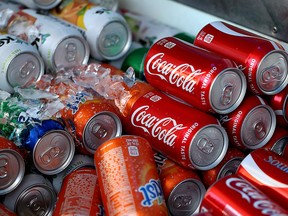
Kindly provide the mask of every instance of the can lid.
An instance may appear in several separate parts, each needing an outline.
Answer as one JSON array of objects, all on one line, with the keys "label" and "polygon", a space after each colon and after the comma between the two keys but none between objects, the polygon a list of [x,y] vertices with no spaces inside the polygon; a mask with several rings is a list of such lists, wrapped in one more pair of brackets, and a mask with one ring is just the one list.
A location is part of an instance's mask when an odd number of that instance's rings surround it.
[{"label": "can lid", "polygon": [[257,77],[256,75],[257,84],[264,94],[272,95],[277,93],[284,89],[287,85],[288,81],[288,57],[287,53],[283,50],[273,50],[275,51],[269,53],[263,58],[259,64],[257,71]]},{"label": "can lid", "polygon": [[238,157],[234,157],[236,158],[233,158],[225,163],[221,168],[217,176],[216,180],[219,180],[224,177],[232,174],[235,174],[240,164],[243,159],[244,158]]},{"label": "can lid", "polygon": [[242,71],[236,68],[228,68],[217,75],[217,77],[215,78],[209,93],[209,97],[213,108],[216,113],[222,114],[226,114],[231,112],[239,106],[243,100],[246,92],[247,86],[246,78]]},{"label": "can lid", "polygon": [[40,55],[36,55],[35,53],[29,52],[22,52],[13,58],[9,65],[7,69],[7,79],[9,83],[12,87],[20,86],[21,87],[28,85],[34,84],[36,82],[40,79],[44,72],[44,63]]},{"label": "can lid", "polygon": [[69,133],[64,130],[52,130],[48,132],[38,140],[33,150],[33,160],[36,168],[42,173],[47,175],[51,175],[59,173],[65,169],[70,163],[73,158],[75,150],[75,145],[72,137]]},{"label": "can lid", "polygon": [[94,153],[101,144],[110,139],[116,137],[120,136],[122,133],[122,126],[121,121],[118,116],[114,113],[108,111],[104,111],[96,114],[89,119],[84,128],[83,137],[83,143],[85,147],[90,153],[94,154]]},{"label": "can lid", "polygon": [[50,9],[51,9],[57,6],[62,0],[33,0],[35,4],[36,4],[38,8],[47,10]]},{"label": "can lid", "polygon": [[16,188],[20,183],[22,180],[24,176],[25,170],[25,163],[23,157],[17,152],[11,149],[4,149],[0,151],[0,195],[6,194],[10,192]]},{"label": "can lid", "polygon": [[276,116],[273,110],[270,106],[263,104],[256,107],[249,112],[246,116],[241,127],[241,138],[244,146],[249,149],[255,149],[263,147],[270,139],[272,136],[275,130],[276,126]]},{"label": "can lid", "polygon": [[203,183],[196,179],[186,179],[174,187],[169,196],[167,205],[168,205],[171,215],[176,216],[188,216],[199,212],[200,205],[206,191],[205,187],[204,187]]},{"label": "can lid", "polygon": [[119,58],[123,56],[129,49],[131,45],[132,41],[132,37],[131,32],[129,28],[126,24],[126,23],[118,21],[112,21],[114,22],[110,22],[105,25],[100,33],[97,45],[101,56],[107,60],[114,60]]},{"label": "can lid", "polygon": [[57,46],[53,59],[55,68],[58,69],[65,68],[69,68],[88,63],[90,53],[89,46],[87,42],[86,42],[84,38],[75,36],[70,36],[68,37],[63,39]]},{"label": "can lid", "polygon": [[274,143],[275,144],[271,147],[271,151],[272,151],[280,155],[283,155],[285,149],[288,145],[288,137],[286,136],[284,137],[283,137]]},{"label": "can lid", "polygon": [[227,152],[228,146],[228,136],[224,128],[218,125],[211,124],[202,128],[197,132],[192,141],[190,145],[189,150],[190,159],[192,164],[196,169],[203,170],[208,170],[213,168],[219,164],[222,160]]}]

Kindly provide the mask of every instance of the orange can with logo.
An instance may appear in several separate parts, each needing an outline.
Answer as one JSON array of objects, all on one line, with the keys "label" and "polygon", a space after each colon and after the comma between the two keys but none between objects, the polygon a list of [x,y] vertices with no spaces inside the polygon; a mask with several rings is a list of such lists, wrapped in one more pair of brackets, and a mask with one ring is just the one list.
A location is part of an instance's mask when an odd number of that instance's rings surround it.
[{"label": "orange can with logo", "polygon": [[110,216],[115,215],[135,215],[140,216],[155,215],[159,216],[164,215],[168,215],[168,211],[166,205],[163,195],[162,189],[157,170],[156,164],[154,160],[154,153],[148,141],[140,136],[124,135],[107,141],[100,146],[95,152],[94,159],[101,192],[102,199],[106,215]]}]

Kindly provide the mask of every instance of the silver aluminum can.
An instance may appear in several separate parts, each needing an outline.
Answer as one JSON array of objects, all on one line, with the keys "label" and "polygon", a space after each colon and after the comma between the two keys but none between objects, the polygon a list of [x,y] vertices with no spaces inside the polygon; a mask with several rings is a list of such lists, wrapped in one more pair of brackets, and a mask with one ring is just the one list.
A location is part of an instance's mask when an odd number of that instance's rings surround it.
[{"label": "silver aluminum can", "polygon": [[19,216],[40,216],[38,215],[45,216],[52,215],[53,211],[56,201],[56,194],[53,189],[52,185],[44,176],[37,174],[28,174],[24,176],[24,177],[21,183],[15,190],[8,194],[4,197],[3,204],[9,209],[15,212]]},{"label": "silver aluminum can", "polygon": [[119,0],[89,0],[89,2],[93,3],[102,7],[104,7],[112,11],[118,11],[119,5]]},{"label": "silver aluminum can", "polygon": [[44,63],[37,49],[30,44],[26,42],[11,35],[6,34],[4,35],[0,35],[0,49],[1,53],[0,64],[0,76],[1,80],[0,85],[0,89],[4,90],[11,93],[14,92],[14,87],[27,87],[32,85],[36,83],[40,79],[44,72]]},{"label": "silver aluminum can", "polygon": [[53,8],[57,6],[62,0],[13,0],[13,1],[24,5],[29,8],[34,9],[41,9],[48,10]]},{"label": "silver aluminum can", "polygon": [[33,160],[34,164],[38,171],[44,174],[49,175],[53,175],[59,173],[65,169],[69,165],[73,158],[75,150],[75,146],[74,141],[71,135],[67,131],[63,130],[51,130],[44,135],[38,140],[33,149]]}]

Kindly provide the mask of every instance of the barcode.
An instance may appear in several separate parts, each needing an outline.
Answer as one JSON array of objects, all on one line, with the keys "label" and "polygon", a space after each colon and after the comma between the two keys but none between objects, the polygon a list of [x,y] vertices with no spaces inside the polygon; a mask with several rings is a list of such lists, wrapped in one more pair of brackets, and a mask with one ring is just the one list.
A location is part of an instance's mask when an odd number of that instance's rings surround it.
[{"label": "barcode", "polygon": [[209,43],[211,43],[214,37],[213,35],[209,34],[207,34],[204,39],[204,42]]},{"label": "barcode", "polygon": [[176,44],[172,42],[168,42],[163,46],[169,49],[173,48]]}]

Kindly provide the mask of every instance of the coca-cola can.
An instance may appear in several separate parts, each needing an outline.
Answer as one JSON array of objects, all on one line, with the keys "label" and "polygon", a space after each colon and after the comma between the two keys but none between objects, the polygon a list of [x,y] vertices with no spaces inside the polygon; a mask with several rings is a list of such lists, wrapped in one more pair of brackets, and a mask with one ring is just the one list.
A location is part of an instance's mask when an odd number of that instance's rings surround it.
[{"label": "coca-cola can", "polygon": [[183,41],[174,37],[167,37],[158,41],[149,49],[144,62],[144,74],[147,81],[155,87],[167,93],[171,94],[189,103],[196,108],[206,112],[219,113],[223,114],[231,112],[239,106],[245,96],[247,85],[246,79],[242,71],[235,66],[235,63],[228,59]]},{"label": "coca-cola can", "polygon": [[0,206],[0,215],[3,216],[17,216],[13,211],[9,210],[6,206],[1,203]]},{"label": "coca-cola can", "polygon": [[226,115],[220,115],[220,121],[223,126],[226,130],[229,137],[230,143],[234,146],[241,149],[256,149],[264,146],[271,138],[275,130],[276,126],[276,118],[275,114],[273,110],[262,97],[255,95],[247,95],[243,101],[237,109],[230,113]]},{"label": "coca-cola can", "polygon": [[261,148],[253,151],[243,159],[236,173],[238,175],[250,182],[254,185],[260,190],[276,202],[280,204],[283,208],[287,208],[288,194],[288,161],[274,152],[266,149]]},{"label": "coca-cola can", "polygon": [[237,27],[221,21],[214,21],[203,27],[198,33],[194,42],[195,45],[223,55],[233,60],[242,68],[244,73],[246,76],[248,84],[248,89],[255,94],[263,94],[272,95],[277,93],[284,89],[288,82],[288,75],[287,71],[288,63],[287,64],[288,57],[287,53],[279,43],[262,37]]},{"label": "coca-cola can", "polygon": [[277,203],[271,199],[264,193],[248,181],[240,177],[235,174],[228,176],[221,179],[211,186],[207,191],[205,195],[201,204],[200,211],[203,212],[211,212],[213,216],[220,216],[227,215],[231,216],[248,215],[287,215],[288,211],[283,208]]}]

